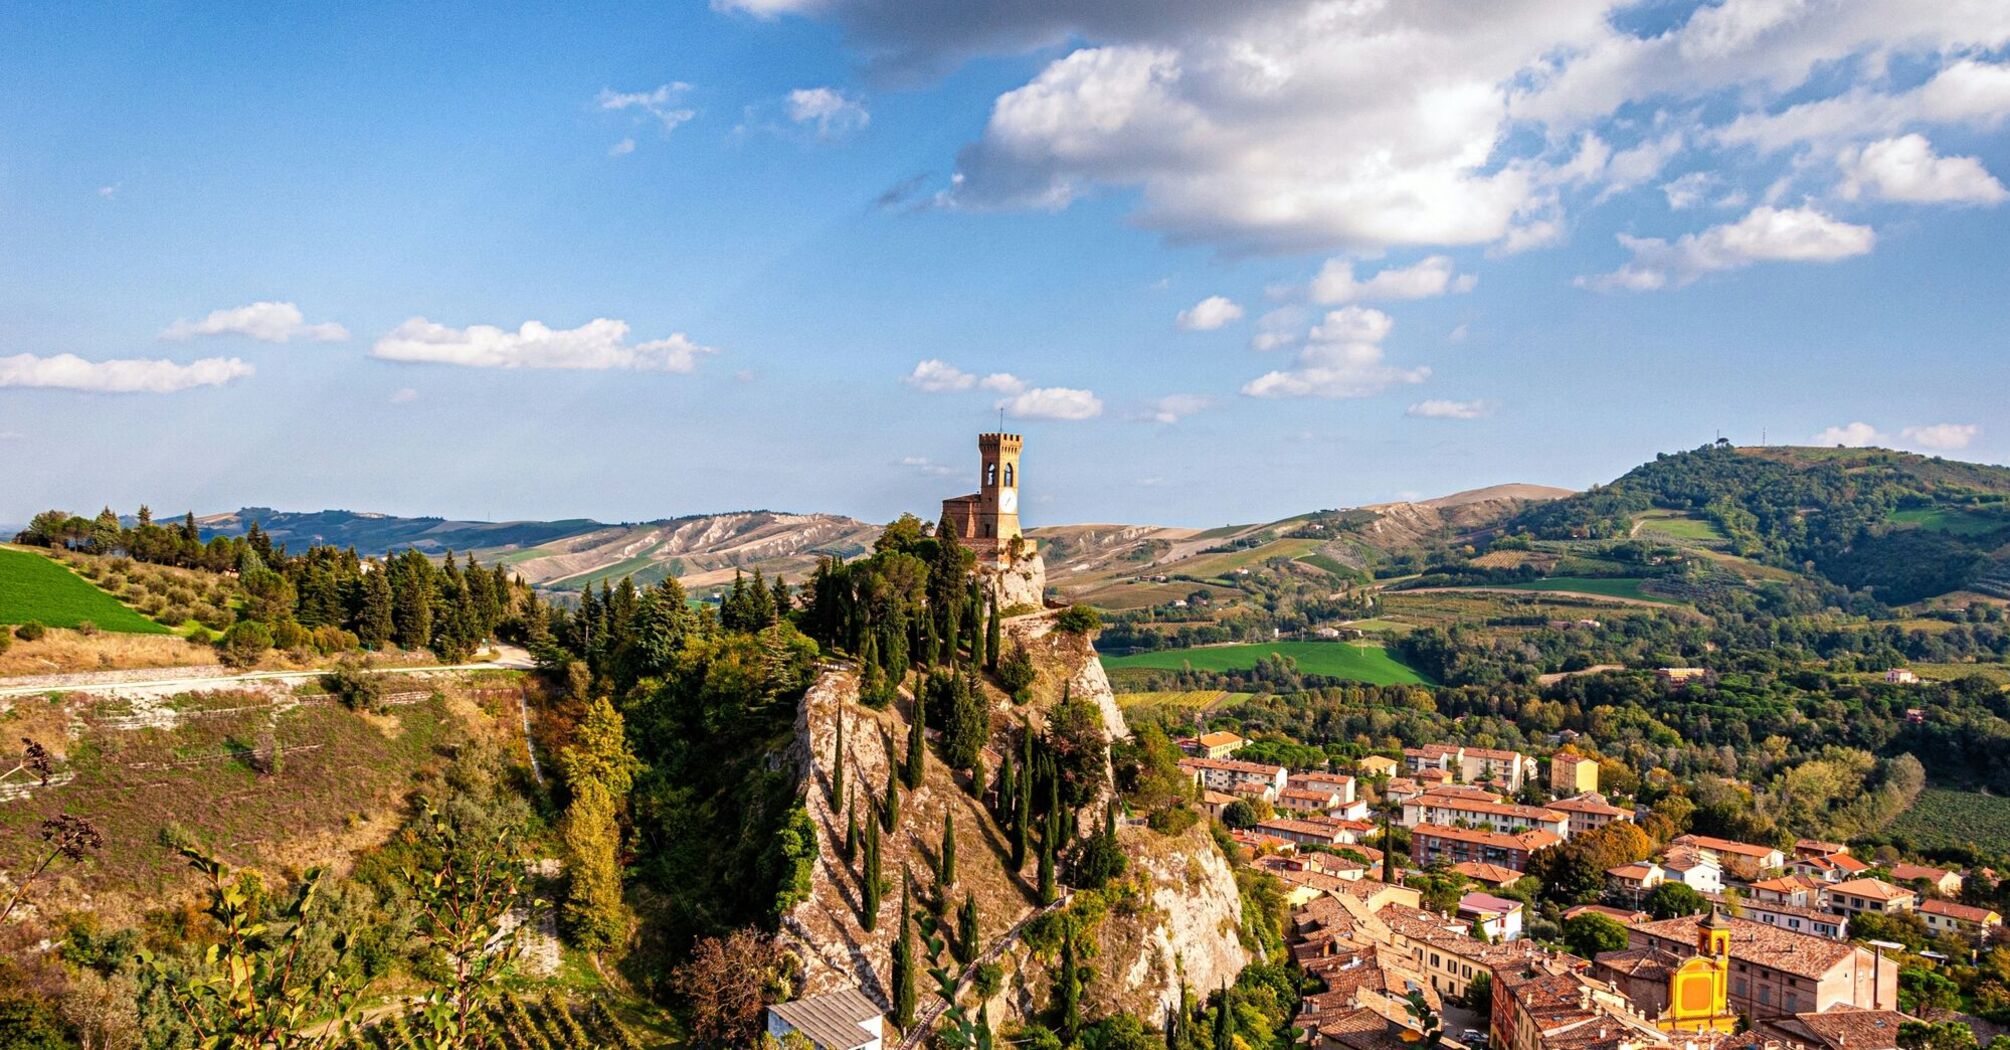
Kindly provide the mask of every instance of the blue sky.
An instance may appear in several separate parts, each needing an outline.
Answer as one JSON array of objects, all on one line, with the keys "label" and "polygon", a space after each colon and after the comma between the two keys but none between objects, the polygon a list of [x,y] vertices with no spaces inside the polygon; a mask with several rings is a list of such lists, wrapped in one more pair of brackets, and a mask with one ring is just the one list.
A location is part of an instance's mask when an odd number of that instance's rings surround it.
[{"label": "blue sky", "polygon": [[1663,451],[1711,440],[1871,443],[1994,462],[2009,460],[2010,11],[1999,2],[1728,0],[1722,4],[1564,2],[1472,5],[1094,0],[951,6],[919,0],[718,0],[714,2],[485,8],[9,5],[0,18],[0,521],[48,508],[343,508],[468,517],[647,518],[750,507],[831,510],[880,520],[971,487],[974,432],[999,422],[1028,435],[1028,522],[1111,520],[1210,525],[1520,480],[1582,487]]}]

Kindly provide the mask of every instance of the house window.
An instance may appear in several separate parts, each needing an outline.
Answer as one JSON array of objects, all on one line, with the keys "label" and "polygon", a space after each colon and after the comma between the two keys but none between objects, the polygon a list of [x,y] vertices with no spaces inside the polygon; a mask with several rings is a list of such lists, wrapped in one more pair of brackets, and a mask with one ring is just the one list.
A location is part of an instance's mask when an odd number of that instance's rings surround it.
[{"label": "house window", "polygon": [[1006,464],[1004,471],[1004,486],[1011,487],[1015,485],[1014,466],[1011,464]]},{"label": "house window", "polygon": [[1747,991],[1747,981],[1743,978],[1739,978],[1734,981],[1734,994],[1742,997],[1746,995]]},{"label": "house window", "polygon": [[995,485],[997,480],[997,463],[986,463],[985,468],[984,486],[989,487]]}]

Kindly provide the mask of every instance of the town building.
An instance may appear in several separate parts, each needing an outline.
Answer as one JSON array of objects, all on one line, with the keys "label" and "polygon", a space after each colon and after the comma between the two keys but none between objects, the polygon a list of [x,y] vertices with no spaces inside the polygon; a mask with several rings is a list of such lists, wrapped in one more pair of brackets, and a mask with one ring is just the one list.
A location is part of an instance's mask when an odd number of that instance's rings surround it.
[{"label": "town building", "polygon": [[1394,759],[1383,756],[1367,756],[1356,761],[1355,766],[1356,772],[1363,778],[1394,777],[1402,766]]},{"label": "town building", "polygon": [[1743,880],[1749,881],[1764,877],[1767,872],[1784,867],[1786,859],[1780,850],[1767,846],[1744,843],[1708,836],[1686,834],[1671,841],[1670,846],[1686,846],[1715,853],[1724,870]]},{"label": "town building", "polygon": [[769,1006],[766,1015],[766,1033],[778,1040],[794,1032],[806,1037],[817,1050],[884,1050],[884,1019],[881,1009],[856,988],[846,988],[839,991]]},{"label": "town building", "polygon": [[1427,770],[1437,770],[1451,775],[1462,783],[1477,784],[1491,782],[1501,784],[1508,793],[1519,791],[1527,779],[1535,775],[1536,765],[1533,759],[1514,751],[1440,744],[1428,744],[1418,748],[1407,748],[1403,750],[1405,768],[1413,775]]},{"label": "town building", "polygon": [[1275,817],[1259,822],[1254,829],[1260,833],[1284,839],[1303,845],[1342,846],[1358,841],[1358,830],[1337,822]]},{"label": "town building", "polygon": [[1508,886],[1524,877],[1522,872],[1501,866],[1475,862],[1460,862],[1452,866],[1452,871],[1473,881],[1499,888]]},{"label": "town building", "polygon": [[1227,759],[1247,744],[1247,740],[1236,733],[1224,731],[1206,732],[1193,739],[1190,753],[1200,757],[1212,759]]},{"label": "town building", "polygon": [[1688,952],[1678,953],[1657,944],[1603,953],[1594,960],[1594,974],[1622,991],[1632,1006],[1650,1018],[1657,1029],[1668,1032],[1731,1032],[1738,1023],[1730,1002],[1733,929],[1729,918],[1713,907],[1709,915],[1694,922],[1694,939]]},{"label": "town building", "polygon": [[[1728,918],[1730,969],[1728,995],[1731,1009],[1753,1021],[1847,1006],[1863,1009],[1892,1009],[1897,1005],[1897,964],[1865,948],[1808,934],[1798,934],[1747,919]],[[1687,916],[1628,927],[1629,952],[1655,947],[1684,958],[1696,953],[1702,917]]]},{"label": "town building", "polygon": [[1651,861],[1643,861],[1621,865],[1608,869],[1606,873],[1606,894],[1608,898],[1636,906],[1642,903],[1647,895],[1669,878],[1661,866]]},{"label": "town building", "polygon": [[1238,786],[1250,785],[1260,789],[1261,797],[1271,801],[1285,788],[1288,772],[1281,766],[1227,759],[1189,757],[1180,759],[1178,765],[1202,788],[1233,794]]},{"label": "town building", "polygon": [[1810,1050],[1897,1050],[1899,1032],[1903,1024],[1914,1019],[1894,1010],[1847,1010],[1840,1009],[1820,1013],[1808,1012],[1770,1020],[1761,1026],[1761,1034]]},{"label": "town building", "polygon": [[1936,899],[1928,899],[1918,903],[1917,912],[1930,931],[1936,934],[1956,934],[1980,939],[2003,927],[2000,914],[1992,909]]},{"label": "town building", "polygon": [[1513,833],[1461,828],[1432,824],[1420,824],[1411,829],[1411,853],[1414,864],[1425,866],[1441,861],[1449,865],[1464,862],[1484,863],[1526,872],[1531,857],[1536,853],[1562,843],[1562,836],[1547,830],[1532,830]]},{"label": "town building", "polygon": [[1408,828],[1426,824],[1464,826],[1510,833],[1537,830],[1545,831],[1565,839],[1569,830],[1569,818],[1564,814],[1550,809],[1448,796],[1432,792],[1404,802],[1401,823]]},{"label": "town building", "polygon": [[1337,795],[1342,805],[1354,803],[1357,799],[1357,784],[1354,777],[1344,774],[1320,772],[1290,773],[1288,780],[1288,788],[1315,791],[1329,791]]},{"label": "town building", "polygon": [[1741,904],[1745,918],[1791,932],[1817,936],[1832,940],[1846,940],[1848,936],[1849,918],[1815,907],[1775,901],[1748,899]]},{"label": "town building", "polygon": [[1559,795],[1580,795],[1598,790],[1599,768],[1596,760],[1574,751],[1557,751],[1550,759],[1550,788],[1553,793]]},{"label": "town building", "polygon": [[1887,671],[1884,677],[1885,682],[1889,684],[1907,685],[1918,684],[1920,680],[1919,676],[1909,669],[1899,668]]},{"label": "town building", "polygon": [[1574,837],[1619,821],[1632,821],[1634,816],[1632,811],[1612,805],[1601,795],[1594,791],[1549,803],[1544,808],[1565,814],[1568,820],[1567,837]]},{"label": "town building", "polygon": [[1507,968],[1494,974],[1488,1045],[1493,1050],[1667,1050],[1675,1045],[1614,986],[1571,968],[1557,972],[1534,968]]},{"label": "town building", "polygon": [[1658,682],[1671,689],[1682,689],[1693,683],[1707,683],[1711,675],[1709,669],[1697,667],[1664,667],[1656,670],[1655,674]]},{"label": "town building", "polygon": [[1912,911],[1918,902],[1918,895],[1911,890],[1873,878],[1859,878],[1828,886],[1826,896],[1828,909],[1834,913],[1847,916],[1867,913],[1888,915]]},{"label": "town building", "polygon": [[1806,876],[1825,883],[1836,883],[1856,878],[1870,869],[1870,864],[1843,851],[1829,854],[1799,854],[1787,861],[1785,868],[1789,873]]},{"label": "town building", "polygon": [[1488,939],[1497,942],[1508,942],[1520,938],[1523,930],[1524,908],[1520,901],[1480,892],[1473,892],[1463,895],[1459,902],[1456,916],[1469,924],[1477,923]]},{"label": "town building", "polygon": [[1958,872],[1919,864],[1900,862],[1889,866],[1888,870],[1892,881],[1902,885],[1924,883],[1930,891],[1949,897],[1957,896],[1961,893],[1965,883],[1964,877]]},{"label": "town building", "polygon": [[1677,846],[1664,851],[1660,864],[1665,881],[1678,882],[1704,894],[1721,894],[1724,888],[1723,869],[1716,853],[1706,849]]}]

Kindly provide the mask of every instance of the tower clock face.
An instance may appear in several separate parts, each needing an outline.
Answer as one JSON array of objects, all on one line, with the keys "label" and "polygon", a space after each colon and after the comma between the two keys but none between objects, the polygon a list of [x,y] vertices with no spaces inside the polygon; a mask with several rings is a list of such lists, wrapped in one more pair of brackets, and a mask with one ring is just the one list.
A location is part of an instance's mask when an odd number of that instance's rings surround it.
[{"label": "tower clock face", "polygon": [[1018,500],[1016,488],[1004,488],[999,495],[999,508],[1002,513],[1013,514],[1017,513],[1018,505]]}]

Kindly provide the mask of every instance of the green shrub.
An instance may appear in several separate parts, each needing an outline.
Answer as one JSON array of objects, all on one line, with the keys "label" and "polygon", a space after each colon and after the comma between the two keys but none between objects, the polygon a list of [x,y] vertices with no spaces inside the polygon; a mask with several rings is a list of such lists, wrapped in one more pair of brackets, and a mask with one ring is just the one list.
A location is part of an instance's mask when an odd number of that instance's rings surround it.
[{"label": "green shrub", "polygon": [[382,677],[371,672],[367,662],[355,656],[346,656],[337,661],[335,666],[321,676],[320,683],[330,693],[351,709],[375,712],[381,708],[384,689]]},{"label": "green shrub", "polygon": [[39,640],[46,635],[46,627],[37,621],[29,621],[16,627],[13,634],[21,640],[31,642]]},{"label": "green shrub", "polygon": [[1056,628],[1061,631],[1073,634],[1087,634],[1099,628],[1101,623],[1099,615],[1095,609],[1087,604],[1078,603],[1071,606],[1056,618]]},{"label": "green shrub", "polygon": [[1022,646],[1015,645],[1000,659],[996,675],[1000,687],[1017,701],[1023,702],[1028,698],[1030,689],[1036,677],[1036,670],[1030,655]]},{"label": "green shrub", "polygon": [[272,633],[262,624],[255,621],[242,621],[231,626],[218,643],[220,660],[231,667],[242,668],[253,666],[264,653],[273,647]]},{"label": "green shrub", "polygon": [[77,623],[74,629],[80,634],[87,637],[91,637],[95,636],[99,633],[99,629],[95,622],[87,620],[82,620]]}]

